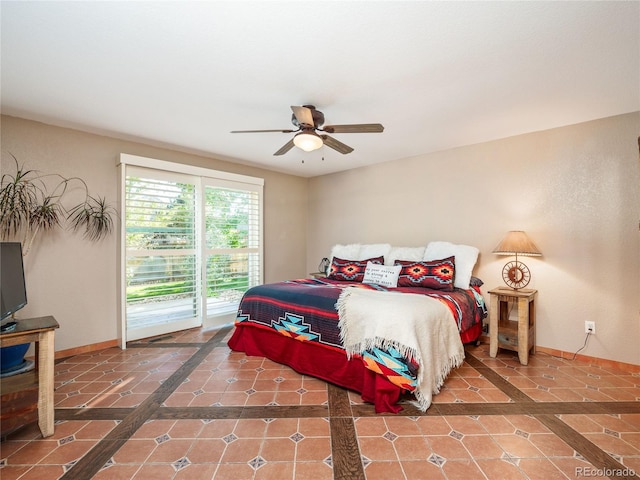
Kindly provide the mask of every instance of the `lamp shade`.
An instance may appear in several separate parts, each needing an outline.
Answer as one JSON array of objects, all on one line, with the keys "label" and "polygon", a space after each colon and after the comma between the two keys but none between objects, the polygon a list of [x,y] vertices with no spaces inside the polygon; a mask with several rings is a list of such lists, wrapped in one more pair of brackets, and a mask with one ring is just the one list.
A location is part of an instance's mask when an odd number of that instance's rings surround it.
[{"label": "lamp shade", "polygon": [[296,135],[293,140],[294,144],[301,149],[308,152],[318,149],[323,146],[323,142],[322,138],[315,133],[310,131],[309,132],[301,132]]},{"label": "lamp shade", "polygon": [[542,254],[538,248],[524,231],[509,231],[499,244],[494,248],[493,253],[500,255],[513,255],[536,256],[541,256]]}]

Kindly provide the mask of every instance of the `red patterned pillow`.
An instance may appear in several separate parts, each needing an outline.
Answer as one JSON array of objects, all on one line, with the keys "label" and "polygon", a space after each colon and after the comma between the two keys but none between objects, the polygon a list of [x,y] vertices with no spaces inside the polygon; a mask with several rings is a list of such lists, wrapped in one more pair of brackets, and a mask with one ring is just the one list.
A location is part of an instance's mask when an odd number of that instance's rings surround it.
[{"label": "red patterned pillow", "polygon": [[455,257],[452,256],[445,259],[426,261],[408,261],[396,260],[394,265],[403,265],[398,280],[398,287],[421,287],[442,290],[453,290],[453,286],[455,275]]},{"label": "red patterned pillow", "polygon": [[354,282],[362,282],[366,270],[367,262],[371,262],[375,264],[384,264],[384,256],[372,258],[361,260],[347,260],[333,257],[327,278],[329,279]]}]

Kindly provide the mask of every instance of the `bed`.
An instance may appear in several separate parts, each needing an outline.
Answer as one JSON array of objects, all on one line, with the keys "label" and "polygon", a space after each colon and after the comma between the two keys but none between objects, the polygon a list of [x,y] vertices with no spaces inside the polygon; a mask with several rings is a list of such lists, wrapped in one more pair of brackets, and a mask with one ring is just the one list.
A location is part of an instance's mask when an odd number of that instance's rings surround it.
[{"label": "bed", "polygon": [[[438,332],[444,327],[455,332],[457,344],[476,342],[482,331],[482,320],[487,314],[480,288],[480,282],[469,274],[458,287],[454,286],[456,271],[462,271],[462,262],[454,263],[455,256],[425,260],[426,256],[441,256],[442,252],[427,254],[429,247],[415,250],[397,249],[382,243],[377,249],[362,245],[345,252],[334,246],[329,275],[325,278],[298,279],[256,286],[246,292],[240,303],[233,333],[228,342],[229,348],[254,356],[262,356],[289,366],[300,373],[316,377],[360,393],[364,402],[374,403],[376,412],[398,412],[403,408],[397,403],[403,394],[412,394],[421,401],[416,404],[424,411],[430,404],[432,393],[436,393],[444,379],[443,375],[421,394],[422,378],[430,365],[438,363],[431,353],[420,355],[420,350],[400,348],[412,340],[395,344],[386,338],[393,335],[393,330],[417,309],[421,315],[414,322],[431,327],[430,319],[424,320],[422,315],[434,306],[443,320]],[[360,313],[361,323],[368,328],[377,321],[387,328],[369,336],[386,337],[356,350],[350,349],[349,337],[345,333],[345,317],[355,317],[354,313]],[[416,265],[440,265],[428,272],[431,280],[426,282],[423,270],[420,283],[402,277]],[[427,302],[426,306],[420,303],[408,310],[400,309],[406,302]],[[458,350],[456,360],[449,363],[446,373],[462,361]],[[355,310],[357,299],[368,307],[362,312]],[[442,344],[442,334],[437,332],[433,344]],[[443,288],[439,283],[443,273],[449,283]],[[390,272],[397,277],[390,280],[384,276]],[[344,259],[348,255],[361,258]],[[429,336],[421,334],[420,341]]]}]

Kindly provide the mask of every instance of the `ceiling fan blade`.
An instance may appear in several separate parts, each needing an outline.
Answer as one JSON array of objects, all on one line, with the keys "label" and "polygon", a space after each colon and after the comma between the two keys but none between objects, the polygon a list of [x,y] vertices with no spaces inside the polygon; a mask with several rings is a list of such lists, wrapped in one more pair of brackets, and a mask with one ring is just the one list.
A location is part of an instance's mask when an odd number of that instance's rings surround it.
[{"label": "ceiling fan blade", "polygon": [[277,151],[273,155],[276,156],[282,155],[286,153],[294,147],[294,144],[293,139],[291,139]]},{"label": "ceiling fan blade", "polygon": [[229,132],[232,133],[267,133],[271,132],[288,133],[292,133],[297,131],[299,130],[282,129],[278,129],[280,130],[273,129],[275,130],[251,130],[233,131]]},{"label": "ceiling fan blade", "polygon": [[336,125],[329,125],[322,128],[323,131],[330,133],[379,133],[384,131],[383,125],[376,123],[371,123],[369,124],[358,124]]},{"label": "ceiling fan blade", "polygon": [[325,145],[339,152],[339,153],[346,154],[350,153],[355,149],[339,141],[334,138],[327,135],[320,135],[323,140]]},{"label": "ceiling fan blade", "polygon": [[313,116],[311,109],[303,106],[291,106],[292,111],[293,111],[295,116],[298,121],[298,124],[303,125],[307,125],[311,127],[315,127]]}]

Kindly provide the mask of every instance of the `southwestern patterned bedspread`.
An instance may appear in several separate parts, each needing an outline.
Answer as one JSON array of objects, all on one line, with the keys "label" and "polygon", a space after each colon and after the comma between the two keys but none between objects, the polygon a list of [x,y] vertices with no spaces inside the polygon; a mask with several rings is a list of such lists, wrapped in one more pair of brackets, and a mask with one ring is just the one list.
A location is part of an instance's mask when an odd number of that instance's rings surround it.
[{"label": "southwestern patterned bedspread", "polygon": [[[463,342],[475,341],[481,332],[481,322],[486,314],[484,301],[477,286],[467,290],[457,289],[445,292],[416,287],[402,287],[390,289],[381,286],[324,279],[300,279],[252,287],[246,292],[241,302],[236,321],[236,326],[249,327],[277,332],[281,335],[301,342],[318,345],[326,349],[345,352],[340,337],[339,320],[336,303],[343,289],[348,287],[426,295],[440,300],[449,307],[457,324]],[[390,382],[404,391],[412,392],[416,387],[416,373],[418,366],[413,358],[405,358],[396,350],[373,349],[364,353],[361,358],[365,367],[383,376]],[[239,342],[233,337],[229,343],[231,349]],[[240,335],[237,327],[234,336]]]}]

